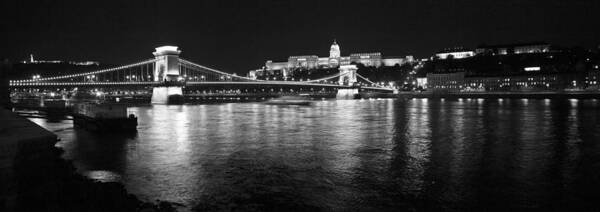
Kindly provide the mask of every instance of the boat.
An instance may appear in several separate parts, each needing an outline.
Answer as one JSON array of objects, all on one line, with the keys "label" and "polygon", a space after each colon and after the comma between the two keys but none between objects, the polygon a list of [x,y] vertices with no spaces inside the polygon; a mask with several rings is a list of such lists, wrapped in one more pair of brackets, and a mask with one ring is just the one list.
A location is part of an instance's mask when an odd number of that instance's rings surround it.
[{"label": "boat", "polygon": [[127,106],[119,104],[95,103],[83,103],[76,106],[73,115],[73,122],[75,127],[82,128],[92,131],[121,132],[130,132],[137,131],[137,118],[134,114],[127,115]]},{"label": "boat", "polygon": [[304,95],[300,94],[302,95],[291,95],[279,96],[281,97],[271,99],[266,101],[265,104],[274,105],[302,105],[307,106],[312,104],[312,102],[309,96],[308,95]]}]

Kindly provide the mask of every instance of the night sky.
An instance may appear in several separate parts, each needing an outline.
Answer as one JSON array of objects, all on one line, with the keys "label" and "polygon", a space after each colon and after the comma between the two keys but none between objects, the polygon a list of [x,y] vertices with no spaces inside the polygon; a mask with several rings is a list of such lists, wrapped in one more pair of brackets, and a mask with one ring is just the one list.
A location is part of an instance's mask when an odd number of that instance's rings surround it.
[{"label": "night sky", "polygon": [[31,52],[40,59],[55,60],[96,60],[106,64],[123,64],[151,58],[154,47],[167,44],[179,46],[183,52],[182,58],[229,72],[245,73],[251,69],[260,68],[267,59],[286,61],[288,56],[312,54],[327,56],[332,39],[337,39],[344,56],[351,53],[379,51],[386,56],[404,56],[409,54],[418,57],[427,57],[444,48],[462,46],[472,48],[480,44],[500,44],[518,42],[543,41],[562,46],[580,46],[595,49],[600,43],[600,0],[550,0],[450,1],[432,0],[410,1],[393,0],[387,1],[264,1],[248,0],[232,2],[222,1],[174,1],[158,0],[89,1],[75,0],[53,1],[4,0],[0,4],[2,29],[0,46],[1,58],[7,58],[13,61],[24,60]]}]

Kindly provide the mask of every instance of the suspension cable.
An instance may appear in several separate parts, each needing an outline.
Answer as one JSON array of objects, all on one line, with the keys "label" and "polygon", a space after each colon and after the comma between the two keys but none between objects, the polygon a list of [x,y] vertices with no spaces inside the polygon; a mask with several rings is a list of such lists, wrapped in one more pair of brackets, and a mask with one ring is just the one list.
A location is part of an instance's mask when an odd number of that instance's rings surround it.
[{"label": "suspension cable", "polygon": [[368,79],[357,73],[357,76],[362,79],[374,85],[378,85],[377,84],[373,82]]},{"label": "suspension cable", "polygon": [[62,79],[75,77],[79,77],[89,75],[103,73],[121,70],[130,68],[138,66],[156,62],[158,59],[150,59],[144,61],[127,65],[116,67],[104,69],[83,73],[74,74],[58,76],[54,77],[48,77],[36,79],[26,80],[20,80],[17,82],[29,82],[44,81]]},{"label": "suspension cable", "polygon": [[345,73],[342,74],[342,73],[335,74],[331,76],[329,76],[318,79],[306,81],[304,82],[308,82],[310,83],[315,82],[324,81],[337,77],[343,76],[349,74],[349,72],[345,72]]},{"label": "suspension cable", "polygon": [[264,81],[241,76],[231,74],[224,72],[211,68],[194,63],[180,58],[179,61],[185,63],[189,65],[195,66],[199,68],[205,69],[219,74],[228,76],[230,77],[242,79],[252,81]]}]

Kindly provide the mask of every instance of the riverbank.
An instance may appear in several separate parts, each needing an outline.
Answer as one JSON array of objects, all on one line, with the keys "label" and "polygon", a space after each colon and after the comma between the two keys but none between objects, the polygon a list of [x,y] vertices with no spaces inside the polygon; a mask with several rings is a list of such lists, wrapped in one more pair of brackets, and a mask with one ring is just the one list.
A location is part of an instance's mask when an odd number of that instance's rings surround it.
[{"label": "riverbank", "polygon": [[57,136],[32,122],[9,111],[0,108],[0,211],[175,211],[174,206],[167,202],[150,203],[139,200],[136,196],[127,193],[123,185],[119,183],[103,183],[92,180],[78,174],[70,161],[65,160],[61,158],[62,150],[55,147]]},{"label": "riverbank", "polygon": [[485,98],[492,99],[497,98],[520,99],[600,99],[600,92],[491,92],[469,93],[443,93],[421,92],[401,92],[396,94],[386,93],[361,93],[361,98]]}]

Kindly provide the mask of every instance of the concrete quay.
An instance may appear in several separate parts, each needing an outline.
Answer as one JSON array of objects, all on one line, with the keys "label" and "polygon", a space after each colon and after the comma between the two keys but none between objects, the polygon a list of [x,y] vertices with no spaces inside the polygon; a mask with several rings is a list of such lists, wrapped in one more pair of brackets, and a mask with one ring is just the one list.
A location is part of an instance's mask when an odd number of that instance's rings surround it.
[{"label": "concrete quay", "polygon": [[0,208],[4,211],[14,211],[16,208],[18,193],[24,189],[19,182],[20,178],[41,177],[48,172],[54,157],[55,145],[57,141],[57,136],[32,122],[4,109],[0,109]]},{"label": "concrete quay", "polygon": [[139,200],[136,196],[129,194],[121,183],[115,182],[104,183],[91,180],[77,173],[71,162],[61,158],[62,150],[55,147],[57,136],[32,122],[5,109],[0,109],[0,211],[151,211],[176,211],[177,204],[163,201],[158,201],[151,203]]}]

